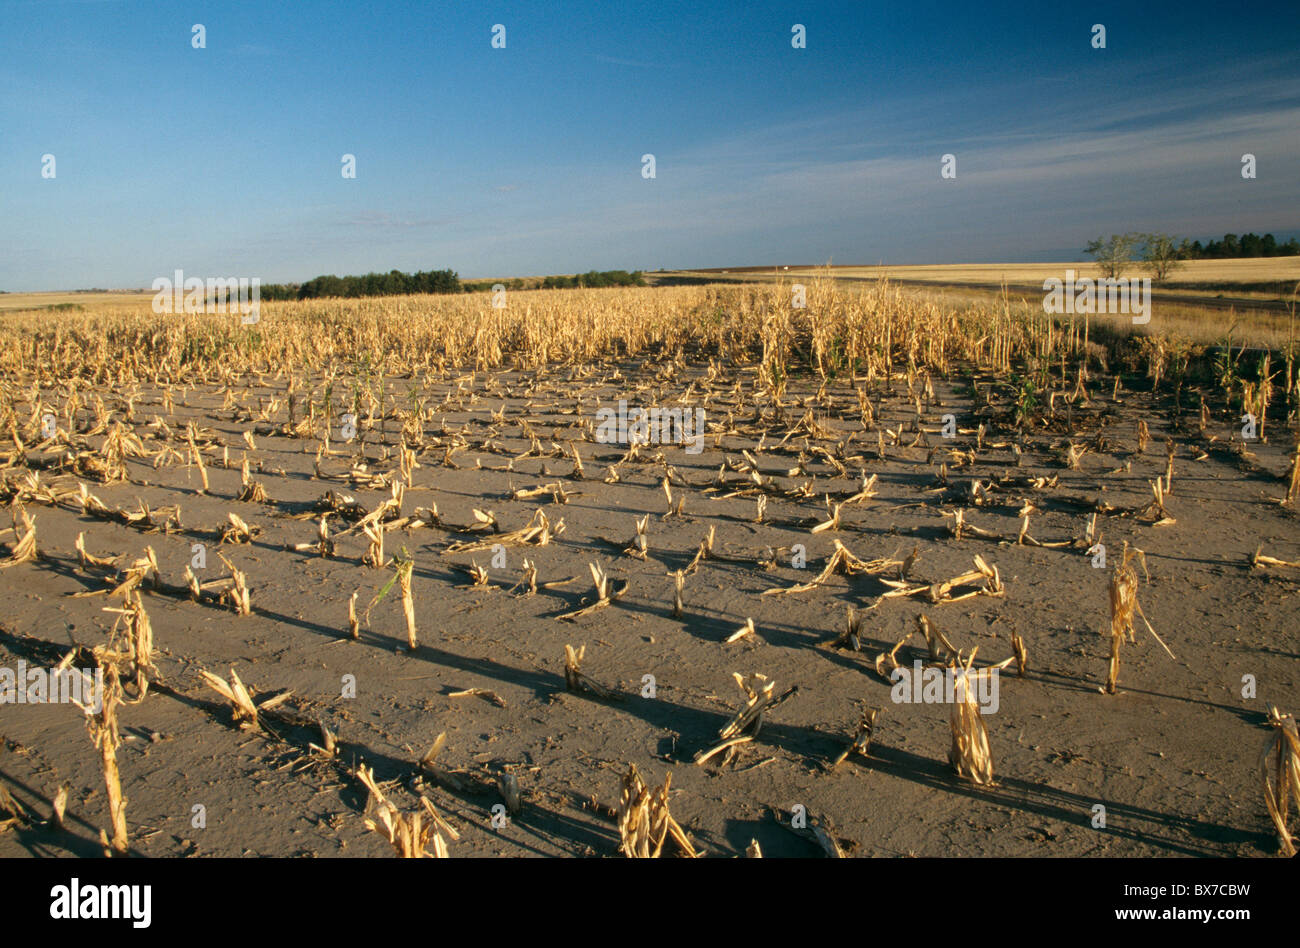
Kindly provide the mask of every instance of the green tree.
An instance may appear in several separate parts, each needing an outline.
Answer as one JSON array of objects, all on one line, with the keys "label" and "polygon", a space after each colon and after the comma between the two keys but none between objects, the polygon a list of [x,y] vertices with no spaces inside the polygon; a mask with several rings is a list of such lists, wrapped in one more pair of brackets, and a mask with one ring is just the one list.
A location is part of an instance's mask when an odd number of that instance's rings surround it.
[{"label": "green tree", "polygon": [[1142,240],[1142,235],[1131,233],[1122,235],[1113,234],[1108,238],[1099,238],[1088,243],[1084,251],[1093,257],[1109,279],[1118,277],[1127,265],[1132,263],[1134,250]]},{"label": "green tree", "polygon": [[[1164,281],[1171,272],[1182,265],[1180,257],[1182,251],[1175,238],[1164,234],[1154,233],[1143,235],[1142,261],[1145,267],[1149,270],[1156,281]],[[1183,241],[1184,248],[1187,241]]]}]

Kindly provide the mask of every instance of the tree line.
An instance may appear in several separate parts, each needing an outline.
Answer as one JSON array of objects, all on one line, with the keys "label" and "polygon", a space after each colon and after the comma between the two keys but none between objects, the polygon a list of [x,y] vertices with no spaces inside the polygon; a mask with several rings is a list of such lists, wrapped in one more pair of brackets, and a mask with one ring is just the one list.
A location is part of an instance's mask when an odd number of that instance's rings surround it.
[{"label": "tree line", "polygon": [[373,273],[357,276],[322,275],[300,284],[263,284],[260,288],[260,300],[294,300],[336,297],[354,298],[375,296],[472,292],[490,292],[498,283],[509,289],[555,289],[647,285],[642,272],[621,270],[595,271],[569,276],[552,276],[504,281],[462,283],[454,270],[422,271],[408,274],[395,269],[387,273]]},{"label": "tree line", "polygon": [[1260,257],[1300,255],[1300,241],[1293,237],[1284,243],[1278,243],[1271,233],[1261,237],[1250,232],[1239,238],[1234,234],[1226,234],[1222,241],[1211,240],[1204,244],[1159,233],[1127,233],[1091,240],[1085,249],[1111,279],[1137,261],[1157,280],[1163,280],[1186,260]]},{"label": "tree line", "polygon": [[1209,240],[1204,246],[1199,239],[1189,244],[1184,239],[1179,248],[1186,251],[1187,259],[1244,258],[1300,255],[1300,241],[1293,237],[1284,243],[1278,243],[1272,234],[1266,234],[1261,237],[1253,233],[1248,233],[1239,237],[1234,234],[1225,234],[1221,241]]}]

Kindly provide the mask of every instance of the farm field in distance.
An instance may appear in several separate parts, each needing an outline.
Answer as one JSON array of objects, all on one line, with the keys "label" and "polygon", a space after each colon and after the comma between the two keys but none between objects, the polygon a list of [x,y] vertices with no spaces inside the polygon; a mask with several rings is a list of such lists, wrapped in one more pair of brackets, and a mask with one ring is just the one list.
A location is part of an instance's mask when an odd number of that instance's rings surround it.
[{"label": "farm field in distance", "polygon": [[[1164,280],[1152,285],[1154,317],[1161,325],[1136,331],[1157,331],[1170,336],[1182,336],[1199,343],[1222,343],[1228,326],[1233,324],[1236,342],[1273,347],[1284,346],[1293,333],[1292,314],[1300,288],[1300,257],[1186,260]],[[1030,308],[1041,307],[1044,279],[1063,279],[1068,269],[1078,277],[1095,279],[1105,274],[1091,261],[1055,263],[873,266],[791,266],[729,268],[692,271],[658,271],[646,275],[651,283],[806,281],[829,276],[850,283],[886,280],[950,304],[1001,303],[1004,283],[1010,304]],[[1122,274],[1129,277],[1148,276],[1136,263]]]},{"label": "farm field in distance", "polygon": [[[1290,312],[1243,311],[1224,354],[1225,312],[1207,312],[1133,328],[1126,317],[1048,317],[1038,296],[1007,305],[986,295],[996,282],[1033,283],[1081,264],[962,267],[785,271],[648,273],[716,284],[512,292],[499,310],[488,293],[262,303],[256,324],[234,315],[155,315],[143,296],[0,295],[0,492],[10,514],[0,537],[0,667],[103,666],[121,740],[108,754],[75,705],[11,703],[2,710],[0,855],[98,855],[105,847],[151,856],[390,855],[394,845],[374,826],[376,790],[403,819],[423,810],[450,856],[611,856],[632,845],[625,824],[643,780],[657,818],[672,811],[664,854],[803,856],[1272,856],[1281,848],[1260,787],[1270,705],[1295,713],[1300,603],[1300,393]],[[893,670],[978,668],[998,685],[989,714],[962,715],[967,704],[900,700]],[[1171,284],[1240,283],[1243,298],[1253,285],[1300,279],[1300,257],[1192,262]],[[688,427],[635,435],[606,425],[618,407],[675,411]],[[969,295],[893,281],[970,283]],[[792,309],[789,282],[807,283],[807,308]],[[62,791],[62,829],[47,820]]]},{"label": "farm field in distance", "polygon": [[[1041,285],[1044,279],[1061,276],[1066,269],[1073,269],[1078,275],[1096,278],[1104,275],[1093,261],[1051,263],[1000,263],[860,266],[831,264],[831,272],[839,278],[875,280],[884,277],[905,282],[927,282],[997,287],[1004,283]],[[1295,283],[1300,283],[1300,257],[1262,257],[1254,258],[1185,260],[1159,287],[1166,291],[1206,292],[1204,286],[1220,285],[1237,295],[1257,292],[1261,297],[1288,298]],[[733,279],[779,271],[782,276],[811,277],[825,270],[825,266],[781,266],[775,267],[749,267],[692,271],[659,271],[663,273],[704,273],[716,279],[724,275]],[[1260,284],[1284,285],[1283,293],[1262,291],[1252,288]],[[1123,276],[1146,276],[1135,262]]]}]

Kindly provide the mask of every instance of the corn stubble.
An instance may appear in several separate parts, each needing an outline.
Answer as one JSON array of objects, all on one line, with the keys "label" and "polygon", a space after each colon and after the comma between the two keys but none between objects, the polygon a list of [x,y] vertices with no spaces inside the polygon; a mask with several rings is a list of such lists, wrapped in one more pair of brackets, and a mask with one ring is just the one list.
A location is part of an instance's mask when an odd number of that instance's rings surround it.
[{"label": "corn stubble", "polygon": [[128,832],[125,813],[127,801],[122,792],[120,775],[117,759],[117,749],[122,745],[117,713],[122,701],[122,691],[118,669],[112,661],[102,661],[104,683],[101,709],[97,712],[87,712],[86,718],[88,731],[93,745],[100,755],[100,763],[106,789],[112,835],[110,840],[101,829],[101,840],[105,843],[106,849],[118,854],[126,854],[128,847]]},{"label": "corn stubble", "polygon": [[[951,743],[949,761],[958,775],[979,785],[987,785],[993,783],[993,765],[987,730],[970,681],[980,672],[971,672],[977,648],[972,651],[966,664],[955,668],[954,700],[950,716]],[[994,674],[990,670],[983,669],[984,674]]]},{"label": "corn stubble", "polygon": [[455,842],[460,834],[439,813],[427,797],[420,795],[421,809],[410,813],[404,813],[386,797],[374,779],[373,770],[363,765],[357,768],[357,778],[368,791],[365,822],[367,828],[385,837],[398,855],[403,858],[448,858],[449,854],[444,834]]},{"label": "corn stubble", "polygon": [[[857,391],[862,437],[881,457],[928,444],[921,417],[933,400],[930,372],[947,375],[962,362],[1003,375],[1025,359],[1057,359],[1078,358],[1078,339],[1037,316],[935,306],[904,295],[885,281],[854,294],[818,280],[809,313],[790,310],[784,288],[716,287],[527,294],[528,318],[482,306],[475,297],[267,302],[256,343],[221,320],[181,314],[164,322],[126,306],[107,309],[92,332],[65,314],[19,315],[0,328],[0,432],[7,429],[15,449],[7,468],[26,463],[19,455],[34,442],[55,470],[103,484],[130,483],[133,458],[194,469],[210,494],[209,469],[239,470],[238,502],[274,506],[249,461],[259,439],[275,434],[301,439],[316,452],[316,476],[358,490],[392,489],[393,497],[369,514],[346,493],[308,515],[319,522],[315,541],[293,545],[298,551],[332,558],[338,539],[359,534],[364,567],[395,571],[374,604],[395,584],[400,588],[409,649],[417,648],[410,554],[391,560],[384,551],[386,532],[430,528],[461,535],[443,553],[546,546],[565,529],[538,507],[524,527],[506,533],[494,512],[474,509],[475,522],[464,528],[442,522],[435,502],[402,516],[403,496],[421,466],[459,467],[453,457],[476,449],[468,435],[444,428],[434,456],[426,425],[436,410],[413,388],[409,410],[395,409],[365,392],[355,403],[361,435],[351,447],[329,447],[337,409],[327,396],[318,405],[310,378],[303,396],[293,366],[319,366],[326,387],[362,353],[381,354],[382,373],[446,377],[449,366],[484,372],[590,366],[611,358],[652,360],[657,352],[691,352],[709,360],[711,383],[727,364],[756,367],[754,415],[774,419],[805,439],[789,476],[808,479],[788,493],[757,467],[763,440],[701,494],[753,498],[753,522],[779,524],[781,498],[816,499],[810,465],[819,461],[841,478],[862,459],[841,443],[833,452],[811,442],[830,437],[811,403],[786,395],[789,378],[806,369],[826,382],[850,368]],[[160,584],[153,549],[118,573],[123,556],[93,554],[79,535],[75,549],[81,570],[114,577],[99,594],[119,599],[110,647],[97,652],[106,672],[105,709],[87,718],[109,792],[113,850],[126,851],[125,802],[117,769],[117,708],[125,703],[123,680],[143,699],[158,670],[153,666],[153,631],[140,591]],[[862,614],[852,610],[837,643],[858,650],[871,610],[894,598],[939,605],[1007,594],[998,569],[976,556],[974,570],[935,583],[910,579],[919,552],[863,561],[837,539],[824,569],[810,581],[764,591],[767,596],[800,595],[826,586],[834,576],[871,576],[886,588]],[[145,533],[179,528],[179,509],[109,507],[78,480],[76,492],[31,481],[18,489],[5,474],[12,524],[1,569],[38,560],[36,525],[19,498],[78,505],[84,516]],[[619,813],[621,851],[630,856],[659,856],[670,840],[687,856],[697,853],[668,811],[669,783],[649,789],[633,766],[624,780]],[[369,792],[366,823],[404,856],[443,855],[456,834],[425,798],[414,813],[402,813],[363,767],[356,775]],[[1275,734],[1262,758],[1266,801],[1285,853],[1296,851],[1287,824],[1291,802],[1300,803],[1295,722],[1270,711]],[[952,709],[950,763],[959,775],[981,785],[994,780],[987,733],[967,679]],[[235,463],[215,431],[175,418],[174,396],[186,405],[186,387],[201,382],[222,386],[225,411],[265,424],[242,431],[245,458]],[[1138,582],[1127,547],[1110,581],[1111,655],[1105,692],[1116,693],[1123,636],[1133,643],[1137,616],[1159,641],[1137,602]],[[765,714],[795,692],[775,696],[770,679],[736,676],[744,701],[698,764],[758,738]],[[688,482],[643,442],[619,460],[589,458],[593,470],[611,484],[658,462],[669,517],[681,518]],[[863,473],[859,492],[825,496],[825,514],[796,523],[807,536],[853,530],[850,518],[874,499],[876,476]],[[239,726],[255,730],[287,694],[258,703],[232,668],[228,681],[201,671],[204,682],[230,704]],[[236,615],[252,614],[248,577],[223,557],[229,577],[203,584],[187,569],[190,596],[201,603],[212,586]],[[587,480],[577,442],[559,443],[520,425],[531,446],[497,471],[525,457],[562,459],[569,483]],[[1033,502],[1025,501],[1018,534],[1002,537],[968,522],[960,508],[950,515],[953,538],[976,537],[1030,548],[1066,546],[1069,542],[1040,542],[1029,533]],[[254,408],[236,392],[239,381],[258,374],[288,380],[288,421],[270,419],[278,402]],[[974,676],[983,673],[928,618],[916,620],[932,662]],[[1130,513],[1157,526],[1175,524],[1165,505],[1173,490],[1174,443],[1166,440],[1164,475],[1151,482],[1151,501]],[[895,383],[902,358],[915,419],[890,430],[872,399]],[[594,595],[560,618],[577,619],[615,604],[628,589],[591,562]],[[62,423],[52,437],[40,433],[41,384],[68,379]],[[565,677],[569,690],[605,698],[622,697],[582,672],[583,650],[566,646]],[[688,566],[673,571],[673,617],[683,618],[685,579],[716,554],[713,527]],[[169,422],[136,425],[136,400],[144,378],[159,386]],[[400,425],[396,462],[401,475],[371,468],[365,437],[384,431],[381,463],[391,461],[384,424]],[[543,471],[544,484],[510,492],[513,499],[563,504],[579,494]],[[122,389],[121,408],[86,403],[73,384],[88,378]],[[262,530],[231,511],[217,534],[223,544],[251,544]],[[877,711],[868,710],[837,761],[869,754]],[[639,561],[652,557],[646,515],[621,551]],[[953,450],[938,469],[940,486],[976,456]],[[524,595],[571,582],[538,583],[536,563],[523,559]],[[1300,444],[1286,480],[1285,505],[1300,498]],[[1093,446],[1076,443],[1064,438],[1066,467],[1078,470]],[[988,505],[999,488],[974,481],[969,504]],[[709,427],[714,446],[739,429],[731,416]],[[1025,642],[1012,632],[1013,659],[1023,677],[1028,660]],[[1252,566],[1283,569],[1299,565],[1259,552]],[[354,591],[348,606],[349,635],[361,634]],[[1088,402],[1085,359],[1072,398]],[[878,672],[895,665],[900,644],[877,659]],[[502,794],[517,801],[518,787],[512,775],[502,778]],[[333,760],[336,742],[322,724],[323,754]],[[1137,454],[1146,451],[1151,432],[1138,421]],[[729,639],[757,638],[752,618]],[[32,395],[6,381],[34,375]],[[478,564],[469,570],[476,586],[492,588]],[[506,424],[505,400],[490,414],[494,426]],[[353,525],[332,536],[328,516]],[[52,328],[59,344],[40,347],[40,337]],[[494,700],[483,688],[452,693]],[[1261,418],[1269,396],[1252,392]],[[976,448],[985,450],[985,425],[980,423]],[[431,773],[441,737],[424,766]]]},{"label": "corn stubble", "polygon": [[700,855],[686,833],[673,817],[669,808],[670,772],[661,787],[648,788],[633,763],[623,778],[617,815],[620,838],[619,851],[629,858],[659,858],[667,842],[672,841],[681,855],[692,859]]},{"label": "corn stubble", "polygon": [[1300,736],[1294,716],[1280,714],[1275,707],[1269,707],[1268,724],[1276,730],[1270,737],[1260,757],[1261,774],[1266,805],[1277,834],[1281,854],[1293,858],[1297,853],[1294,836],[1288,828],[1289,808],[1293,802],[1300,811]]},{"label": "corn stubble", "polygon": [[1141,617],[1145,627],[1171,658],[1175,657],[1149,623],[1137,599],[1139,580],[1132,562],[1139,561],[1146,572],[1144,551],[1129,548],[1125,541],[1122,551],[1120,561],[1112,574],[1109,585],[1109,598],[1111,615],[1110,638],[1110,653],[1107,682],[1102,690],[1107,694],[1116,694],[1120,665],[1120,649],[1126,634],[1130,644],[1136,643],[1134,616]]}]

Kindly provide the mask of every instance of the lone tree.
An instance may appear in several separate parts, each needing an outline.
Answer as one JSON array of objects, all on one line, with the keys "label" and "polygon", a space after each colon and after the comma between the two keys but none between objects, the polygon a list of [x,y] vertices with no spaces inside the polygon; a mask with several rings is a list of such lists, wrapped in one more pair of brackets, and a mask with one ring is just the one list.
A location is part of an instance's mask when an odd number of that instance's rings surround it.
[{"label": "lone tree", "polygon": [[1121,235],[1112,235],[1108,238],[1099,238],[1088,243],[1084,251],[1093,256],[1108,278],[1117,278],[1125,267],[1133,262],[1133,251],[1143,240],[1143,235],[1132,233]]},{"label": "lone tree", "polygon": [[1180,246],[1172,236],[1154,233],[1144,235],[1142,258],[1145,267],[1149,270],[1156,281],[1164,281],[1171,272],[1181,266],[1187,250],[1187,243],[1185,239]]}]

